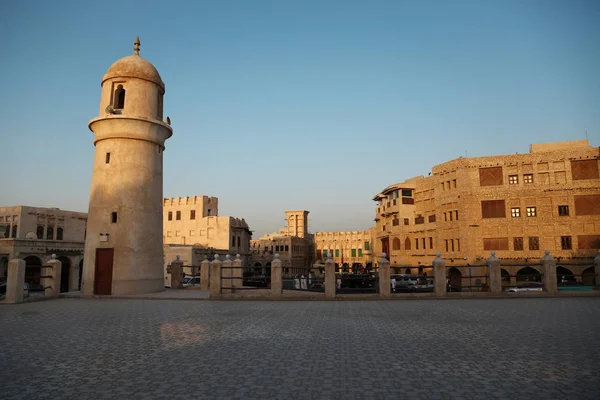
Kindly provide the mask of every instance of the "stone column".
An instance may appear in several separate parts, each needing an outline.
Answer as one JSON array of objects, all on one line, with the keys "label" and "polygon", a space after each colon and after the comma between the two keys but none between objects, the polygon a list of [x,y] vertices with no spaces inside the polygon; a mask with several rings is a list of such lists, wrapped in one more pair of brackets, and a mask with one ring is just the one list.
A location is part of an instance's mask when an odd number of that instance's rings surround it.
[{"label": "stone column", "polygon": [[275,257],[271,263],[271,295],[275,297],[280,297],[282,294],[282,262],[279,258],[280,256],[277,252],[274,257]]},{"label": "stone column", "polygon": [[446,296],[446,275],[445,260],[441,257],[441,253],[437,251],[436,256],[432,264],[433,266],[434,279],[435,293],[438,296]]},{"label": "stone column", "polygon": [[600,287],[600,249],[598,252],[598,255],[594,258],[595,270],[595,287]]},{"label": "stone column", "polygon": [[498,294],[502,293],[501,270],[500,260],[495,256],[496,252],[492,250],[491,257],[486,261],[487,267],[487,274],[489,278],[489,284],[490,290],[492,294]]},{"label": "stone column", "polygon": [[171,266],[171,289],[183,289],[183,263],[180,259],[180,255],[176,255],[176,260],[172,261]]},{"label": "stone column", "polygon": [[221,294],[221,262],[219,259],[219,255],[215,253],[214,260],[210,264],[210,297],[213,298],[219,297]]},{"label": "stone column", "polygon": [[44,271],[44,275],[48,275],[51,276],[51,282],[50,287],[45,290],[45,297],[58,297],[60,293],[61,275],[62,269],[62,265],[61,261],[57,260],[55,254],[52,254],[52,259],[50,260],[42,267]]},{"label": "stone column", "polygon": [[391,293],[391,284],[390,267],[390,263],[386,257],[386,253],[382,253],[382,256],[378,263],[378,267],[379,273],[378,271],[379,283],[379,291],[380,297],[390,297]]},{"label": "stone column", "polygon": [[549,294],[555,294],[558,292],[557,281],[556,263],[554,259],[550,254],[550,250],[545,250],[545,256],[541,260],[541,268],[543,276],[543,282],[545,291]]},{"label": "stone column", "polygon": [[325,296],[329,298],[336,298],[336,284],[335,265],[335,261],[329,256],[325,263]]},{"label": "stone column", "polygon": [[[235,279],[232,279],[232,287],[237,288],[241,288],[243,284],[242,282],[243,276],[243,262],[240,257],[240,254],[236,254],[236,258],[233,261],[233,265],[234,269],[232,269],[232,277]],[[235,292],[235,289],[232,291]]]},{"label": "stone column", "polygon": [[23,302],[24,296],[24,283],[26,263],[24,260],[15,258],[9,261],[8,266],[6,296],[5,303],[14,304]]},{"label": "stone column", "polygon": [[230,278],[232,277],[232,268],[233,264],[231,258],[229,254],[225,255],[225,259],[222,263],[221,268],[222,285],[221,289],[221,293],[232,293],[233,282]]},{"label": "stone column", "polygon": [[200,289],[203,290],[209,290],[210,282],[210,261],[209,261],[207,256],[205,255],[203,260],[200,265],[201,265],[200,270],[201,268],[200,275],[201,273],[200,280]]}]

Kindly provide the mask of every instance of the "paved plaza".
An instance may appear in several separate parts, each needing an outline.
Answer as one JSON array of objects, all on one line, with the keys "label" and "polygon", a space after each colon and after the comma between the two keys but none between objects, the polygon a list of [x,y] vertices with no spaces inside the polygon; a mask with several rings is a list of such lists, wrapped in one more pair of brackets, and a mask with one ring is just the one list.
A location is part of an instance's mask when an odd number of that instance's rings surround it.
[{"label": "paved plaza", "polygon": [[0,307],[0,398],[5,399],[266,399],[563,399],[600,399],[600,298],[535,298],[530,299],[411,300],[383,301],[207,301],[96,299],[63,299]]}]

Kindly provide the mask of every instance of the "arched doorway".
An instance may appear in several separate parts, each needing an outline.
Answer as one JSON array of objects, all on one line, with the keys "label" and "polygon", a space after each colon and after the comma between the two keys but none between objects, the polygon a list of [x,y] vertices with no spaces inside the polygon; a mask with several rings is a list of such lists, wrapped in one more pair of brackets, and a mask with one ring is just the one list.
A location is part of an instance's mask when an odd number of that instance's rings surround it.
[{"label": "arched doorway", "polygon": [[262,268],[262,264],[259,262],[255,262],[252,273],[253,272],[255,274],[261,274]]},{"label": "arched doorway", "polygon": [[502,287],[505,287],[510,286],[510,275],[508,271],[504,269],[501,269],[501,283]]},{"label": "arched doorway", "polygon": [[69,258],[64,256],[60,256],[56,258],[61,262],[61,269],[60,292],[63,293],[69,291],[70,271],[71,264]]},{"label": "arched doorway", "polygon": [[265,275],[270,277],[271,275],[271,262],[268,262],[265,266]]},{"label": "arched doorway", "polygon": [[453,267],[448,270],[447,274],[449,281],[449,282],[447,290],[451,292],[455,292],[463,290],[462,289],[462,276],[461,272],[457,268]]},{"label": "arched doorway", "polygon": [[83,267],[83,258],[79,263],[79,273],[78,290],[81,290],[82,277]]},{"label": "arched doorway", "polygon": [[557,279],[557,283],[560,283],[559,284],[564,281],[573,282],[575,281],[575,278],[571,270],[562,266],[558,266],[556,267]]},{"label": "arched doorway", "polygon": [[36,256],[28,256],[24,258],[26,264],[25,273],[25,282],[29,284],[30,288],[30,291],[42,291],[43,287],[41,284],[41,267],[42,263],[40,258]]},{"label": "arched doorway", "polygon": [[3,282],[7,280],[8,264],[8,258],[4,257],[1,257],[0,260],[0,282]]},{"label": "arched doorway", "polygon": [[595,278],[595,266],[594,268],[593,266],[588,268],[583,271],[581,277],[583,285],[590,286],[594,286],[596,285]]},{"label": "arched doorway", "polygon": [[342,268],[342,272],[348,272],[349,270],[349,264],[347,263],[343,263]]},{"label": "arched doorway", "polygon": [[365,267],[365,268],[367,271],[371,271],[373,267],[372,268],[372,263],[367,263]]},{"label": "arched doorway", "polygon": [[405,268],[405,274],[406,274],[410,275],[411,273],[411,268]]},{"label": "arched doorway", "polygon": [[516,272],[516,279],[517,283],[530,282],[541,282],[541,276],[539,272],[535,269],[531,267],[525,267]]}]

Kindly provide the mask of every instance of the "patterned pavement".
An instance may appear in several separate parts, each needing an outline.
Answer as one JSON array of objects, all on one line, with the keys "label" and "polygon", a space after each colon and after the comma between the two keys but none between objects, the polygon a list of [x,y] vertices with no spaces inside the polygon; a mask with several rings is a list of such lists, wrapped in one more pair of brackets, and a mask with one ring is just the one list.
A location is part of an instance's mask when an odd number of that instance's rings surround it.
[{"label": "patterned pavement", "polygon": [[0,399],[393,399],[600,399],[600,298],[536,298],[532,299],[486,299],[379,301],[207,301],[64,299],[0,307]]}]

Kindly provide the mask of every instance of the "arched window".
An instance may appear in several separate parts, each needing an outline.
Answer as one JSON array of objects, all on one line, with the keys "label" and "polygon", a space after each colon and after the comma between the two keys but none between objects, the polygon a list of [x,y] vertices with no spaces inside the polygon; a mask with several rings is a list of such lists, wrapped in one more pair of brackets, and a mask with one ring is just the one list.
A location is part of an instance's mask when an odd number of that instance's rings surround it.
[{"label": "arched window", "polygon": [[401,247],[400,240],[399,238],[394,238],[393,240],[393,244],[392,249],[395,250],[400,250]]},{"label": "arched window", "polygon": [[116,109],[124,109],[125,97],[126,92],[122,85],[118,85],[117,89],[115,90],[114,97],[114,101],[113,108]]},{"label": "arched window", "polygon": [[10,225],[6,225],[4,234],[4,238],[9,238],[10,236]]},{"label": "arched window", "polygon": [[43,239],[44,227],[42,226],[37,226],[37,238],[39,239]]},{"label": "arched window", "polygon": [[411,242],[409,238],[407,237],[405,240],[405,250],[411,250]]},{"label": "arched window", "polygon": [[47,230],[46,239],[49,240],[53,240],[54,238],[54,236],[53,227],[49,226],[48,225]]},{"label": "arched window", "polygon": [[57,235],[56,239],[59,240],[63,240],[63,229],[62,227],[58,227],[57,230]]},{"label": "arched window", "polygon": [[13,225],[12,228],[12,234],[11,236],[12,238],[16,238],[17,236],[17,225]]}]

